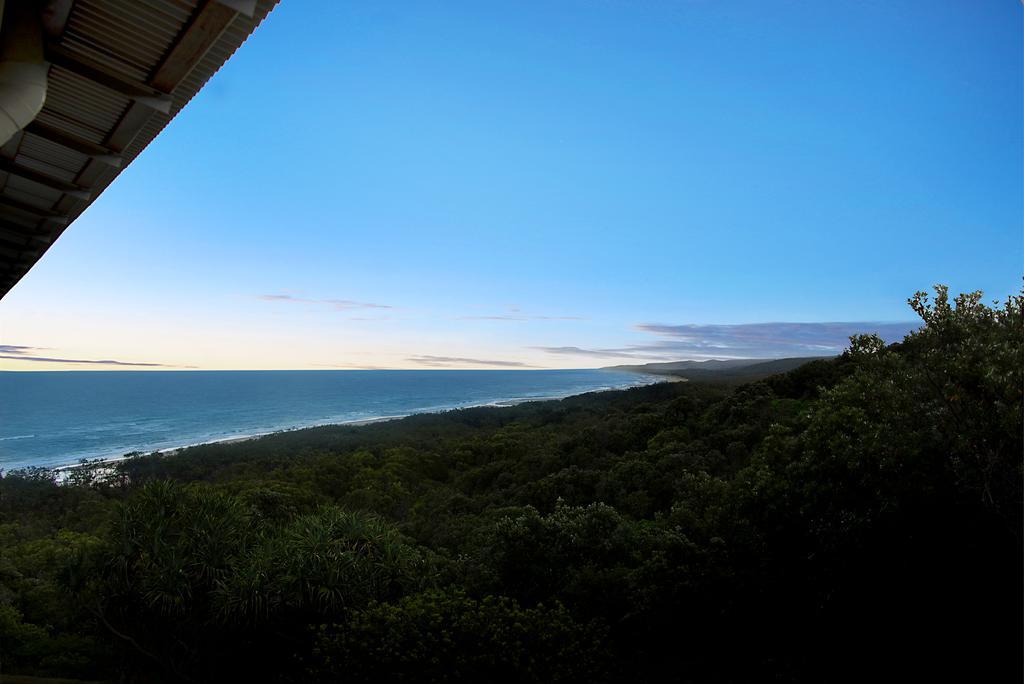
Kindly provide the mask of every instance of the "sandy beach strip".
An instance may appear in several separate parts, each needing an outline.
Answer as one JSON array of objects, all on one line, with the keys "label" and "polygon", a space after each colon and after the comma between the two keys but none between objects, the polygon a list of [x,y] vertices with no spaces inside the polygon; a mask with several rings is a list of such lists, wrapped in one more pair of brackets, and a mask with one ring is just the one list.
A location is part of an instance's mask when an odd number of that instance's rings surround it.
[{"label": "sandy beach strip", "polygon": [[436,414],[452,411],[480,408],[506,408],[525,403],[535,402],[558,401],[581,395],[602,392],[627,390],[632,388],[665,382],[683,381],[683,378],[674,378],[670,376],[660,376],[653,381],[617,387],[609,387],[577,393],[556,396],[501,399],[473,405],[427,409],[406,414],[381,416],[341,421],[331,421],[291,427],[244,435],[216,438],[183,445],[149,450],[144,449],[119,455],[101,456],[74,463],[51,467],[50,470],[60,473],[86,468],[95,468],[125,460],[129,458],[171,456],[191,448],[212,445],[223,445],[236,444],[271,436],[304,430],[334,426],[357,427],[403,419],[413,416]]}]

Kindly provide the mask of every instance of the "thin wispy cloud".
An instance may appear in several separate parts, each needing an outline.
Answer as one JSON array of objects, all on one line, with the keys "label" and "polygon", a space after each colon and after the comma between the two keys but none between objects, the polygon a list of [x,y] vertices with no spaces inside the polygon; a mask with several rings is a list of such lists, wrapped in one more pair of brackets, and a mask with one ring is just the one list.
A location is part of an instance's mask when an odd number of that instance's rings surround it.
[{"label": "thin wispy cloud", "polygon": [[405,359],[409,362],[424,366],[433,367],[446,367],[470,365],[481,365],[499,367],[522,368],[535,368],[537,367],[522,362],[499,360],[490,360],[460,357],[435,356],[431,355],[415,355]]},{"label": "thin wispy cloud", "polygon": [[888,343],[901,339],[918,325],[911,322],[823,322],[801,323],[775,322],[771,323],[728,325],[680,325],[644,324],[635,326],[637,330],[653,334],[661,338],[675,349],[706,353],[721,351],[732,354],[759,354],[766,357],[792,355],[797,356],[839,354],[848,346],[850,335],[876,333]]},{"label": "thin wispy cloud", "polygon": [[530,348],[553,354],[580,356],[589,356],[607,358],[638,358],[636,354],[616,349],[586,349],[575,346],[560,346],[554,347],[540,346]]},{"label": "thin wispy cloud", "polygon": [[24,354],[26,353],[42,351],[44,348],[16,345],[6,345],[0,344],[0,354]]},{"label": "thin wispy cloud", "polygon": [[321,302],[333,306],[336,310],[367,309],[389,309],[393,306],[376,303],[362,302],[350,300],[338,299],[326,299]]},{"label": "thin wispy cloud", "polygon": [[0,359],[7,359],[31,362],[94,365],[127,367],[166,368],[196,368],[192,366],[182,366],[150,362],[140,362],[109,359],[78,359],[44,356],[36,356],[38,352],[46,349],[19,345],[0,345]]},{"label": "thin wispy cloud", "polygon": [[598,358],[667,361],[692,359],[777,358],[807,356],[827,356],[839,354],[848,347],[850,335],[875,333],[887,342],[898,341],[920,324],[911,322],[828,322],[794,323],[770,323],[725,325],[669,324],[641,324],[634,326],[636,330],[654,335],[657,339],[651,342],[612,348],[583,348],[572,346],[536,347],[546,352],[558,355],[588,356]]},{"label": "thin wispy cloud", "polygon": [[319,299],[300,297],[288,294],[257,294],[256,299],[263,301],[319,305],[323,305],[338,311],[347,311],[361,309],[392,309],[392,306],[383,304],[344,299]]}]

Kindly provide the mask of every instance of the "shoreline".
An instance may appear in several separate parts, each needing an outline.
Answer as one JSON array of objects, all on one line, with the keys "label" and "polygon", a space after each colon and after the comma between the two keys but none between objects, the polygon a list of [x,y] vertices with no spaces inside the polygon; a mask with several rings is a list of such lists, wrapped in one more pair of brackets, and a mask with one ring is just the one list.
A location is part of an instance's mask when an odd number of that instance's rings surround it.
[{"label": "shoreline", "polygon": [[[399,420],[415,415],[421,415],[434,412],[422,412],[399,415],[377,417],[347,421],[318,423],[230,437],[217,438],[182,445],[149,450],[139,450],[115,456],[99,456],[92,458],[83,458],[78,462],[49,467],[48,470],[61,472],[115,463],[131,458],[157,456],[172,456],[184,450],[197,447],[213,445],[226,445],[247,442],[275,435],[323,427],[338,426],[359,427],[375,423]],[[82,459],[88,463],[81,463]]]},{"label": "shoreline", "polygon": [[573,397],[602,392],[620,391],[667,382],[684,381],[686,379],[667,376],[654,376],[647,374],[652,380],[615,387],[608,387],[549,397],[529,397],[494,400],[477,404],[413,411],[409,413],[338,421],[321,422],[277,429],[245,435],[222,437],[181,445],[149,450],[142,449],[109,456],[82,457],[76,462],[51,466],[39,466],[57,473],[64,473],[86,468],[101,467],[131,458],[155,456],[159,457],[172,456],[184,450],[200,446],[236,444],[285,433],[331,426],[360,427],[422,415],[438,414],[446,412],[479,408],[504,408],[532,402],[559,401]]}]

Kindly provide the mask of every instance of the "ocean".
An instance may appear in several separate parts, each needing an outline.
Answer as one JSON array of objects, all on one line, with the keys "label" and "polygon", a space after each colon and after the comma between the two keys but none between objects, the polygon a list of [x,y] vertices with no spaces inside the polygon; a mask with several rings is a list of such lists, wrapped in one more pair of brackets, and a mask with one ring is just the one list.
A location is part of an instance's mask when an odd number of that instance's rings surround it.
[{"label": "ocean", "polygon": [[136,371],[0,372],[0,469],[8,470],[30,466],[55,467],[77,463],[82,458],[116,458],[133,451],[149,452],[318,425],[350,422],[483,405],[505,405],[530,400],[559,398],[587,392],[629,387],[658,381],[654,376],[606,370],[325,370],[321,371]]}]

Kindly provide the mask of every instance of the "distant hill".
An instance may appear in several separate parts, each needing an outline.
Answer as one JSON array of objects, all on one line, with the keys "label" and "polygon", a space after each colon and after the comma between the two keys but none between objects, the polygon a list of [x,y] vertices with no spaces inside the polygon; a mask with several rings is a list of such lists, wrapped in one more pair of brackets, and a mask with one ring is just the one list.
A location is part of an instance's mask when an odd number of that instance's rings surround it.
[{"label": "distant hill", "polygon": [[622,365],[609,367],[608,370],[628,371],[671,376],[695,381],[704,380],[725,381],[749,381],[789,371],[810,362],[830,358],[831,357],[797,357],[777,359],[741,359],[667,362],[636,365]]}]

